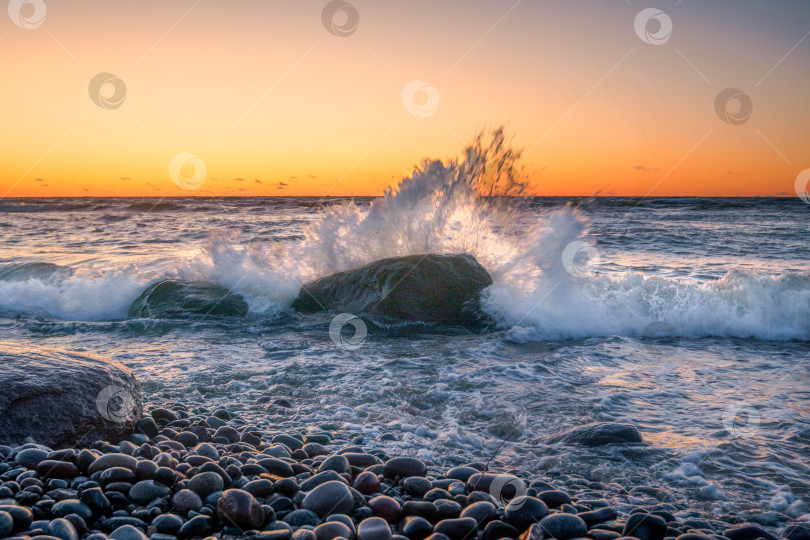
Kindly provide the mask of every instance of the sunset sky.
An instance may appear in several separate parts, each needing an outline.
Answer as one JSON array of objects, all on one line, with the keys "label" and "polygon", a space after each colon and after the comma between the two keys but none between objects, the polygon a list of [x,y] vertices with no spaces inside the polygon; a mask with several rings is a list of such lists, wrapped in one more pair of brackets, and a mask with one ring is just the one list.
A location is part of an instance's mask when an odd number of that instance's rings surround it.
[{"label": "sunset sky", "polygon": [[[479,129],[505,124],[523,149],[536,195],[795,195],[795,177],[810,166],[810,9],[806,0],[782,1],[496,0],[403,1],[357,0],[337,5],[323,0],[115,0],[10,0],[8,14],[0,10],[0,112],[0,196],[377,195],[425,157],[453,157]],[[740,89],[742,97],[717,104],[727,88]],[[195,166],[204,163],[204,176],[194,176]]]}]

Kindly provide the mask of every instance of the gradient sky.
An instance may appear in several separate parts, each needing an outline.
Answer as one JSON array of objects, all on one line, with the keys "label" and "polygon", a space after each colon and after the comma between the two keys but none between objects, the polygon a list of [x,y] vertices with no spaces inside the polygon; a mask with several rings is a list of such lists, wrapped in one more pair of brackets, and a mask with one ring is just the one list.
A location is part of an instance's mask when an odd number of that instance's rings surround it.
[{"label": "gradient sky", "polygon": [[[810,8],[807,1],[717,0],[641,1],[637,0],[465,0],[431,1],[351,0],[360,20],[355,32],[343,38],[330,33],[321,21],[326,0],[228,0],[44,0],[45,18],[39,23],[33,2],[21,5],[22,21],[35,28],[23,29],[0,10],[0,109],[4,123],[0,136],[0,196],[227,195],[377,195],[425,157],[453,157],[480,128],[506,124],[525,156],[538,195],[795,195],[794,180],[810,163]],[[195,191],[180,189],[169,174],[169,164],[180,153],[196,154],[206,165],[206,177]],[[726,87],[742,90],[754,104],[751,117],[737,126],[723,121],[716,111],[715,99]],[[94,104],[87,87],[102,72],[115,74],[127,86],[122,105],[111,110]],[[438,108],[419,117],[403,105],[402,90],[413,80],[429,82],[439,97]],[[660,44],[646,43],[641,37],[661,34],[654,19],[640,37],[633,26],[639,12],[654,6],[672,21],[672,34]],[[347,22],[345,10],[335,15],[338,28]],[[412,103],[422,107],[427,94],[417,93]],[[101,87],[101,98],[111,98],[112,85]],[[727,110],[733,117],[740,103],[732,99]],[[187,164],[180,173],[189,177],[195,169]]]}]

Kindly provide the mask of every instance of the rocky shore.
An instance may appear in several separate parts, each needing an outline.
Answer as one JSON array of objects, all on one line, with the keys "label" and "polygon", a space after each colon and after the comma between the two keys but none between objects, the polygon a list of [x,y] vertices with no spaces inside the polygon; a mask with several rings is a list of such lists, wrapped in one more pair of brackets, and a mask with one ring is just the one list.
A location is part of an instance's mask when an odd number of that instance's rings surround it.
[{"label": "rocky shore", "polygon": [[[225,409],[188,408],[180,404],[169,404],[138,419],[132,432],[119,442],[97,441],[85,448],[50,448],[31,441],[16,447],[0,445],[0,538],[51,540],[169,540],[212,537],[240,537],[259,540],[394,540],[539,539],[543,538],[609,540],[626,537],[642,540],[739,540],[810,539],[810,525],[794,523],[775,533],[753,523],[732,523],[709,518],[675,504],[612,504],[616,497],[632,493],[629,486],[582,481],[576,489],[558,490],[551,477],[534,477],[518,470],[500,471],[483,462],[447,469],[410,457],[390,457],[380,450],[365,452],[363,438],[323,431],[265,434]],[[619,433],[632,444],[637,434],[622,427]],[[615,437],[603,427],[595,430],[599,437]]]}]

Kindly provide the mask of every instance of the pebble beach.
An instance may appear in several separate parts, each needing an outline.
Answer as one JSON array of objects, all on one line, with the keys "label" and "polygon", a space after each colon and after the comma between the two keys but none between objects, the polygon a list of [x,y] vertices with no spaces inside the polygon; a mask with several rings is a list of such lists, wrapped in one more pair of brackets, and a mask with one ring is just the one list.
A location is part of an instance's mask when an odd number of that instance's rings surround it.
[{"label": "pebble beach", "polygon": [[384,450],[365,451],[365,438],[314,428],[307,431],[264,433],[226,409],[189,408],[177,403],[154,409],[136,422],[134,431],[124,440],[112,442],[98,441],[89,448],[52,449],[30,441],[17,447],[0,446],[0,538],[51,540],[170,540],[213,537],[264,540],[424,540],[574,539],[611,540],[628,537],[644,540],[741,540],[772,539],[805,540],[810,537],[810,525],[792,524],[777,532],[732,515],[713,520],[680,504],[663,503],[666,491],[647,486],[625,486],[591,481],[570,471],[535,477],[523,470],[499,470],[497,458],[448,468],[408,456],[388,456]]}]

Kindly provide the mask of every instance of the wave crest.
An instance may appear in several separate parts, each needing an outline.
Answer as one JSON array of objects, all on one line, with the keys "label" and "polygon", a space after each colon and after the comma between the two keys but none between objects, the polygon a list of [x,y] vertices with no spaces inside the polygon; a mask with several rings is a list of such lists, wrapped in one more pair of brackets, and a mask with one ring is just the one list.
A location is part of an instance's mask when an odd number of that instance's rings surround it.
[{"label": "wave crest", "polygon": [[810,340],[810,273],[790,273],[777,276],[762,276],[746,270],[732,269],[722,279],[701,284],[634,273],[617,276],[599,276],[582,282],[543,280],[531,291],[505,283],[495,284],[486,291],[482,302],[485,310],[498,321],[501,328],[509,329],[510,338],[517,342],[564,339],[578,339],[598,336],[663,337],[706,337],[710,336],[777,340]]}]

